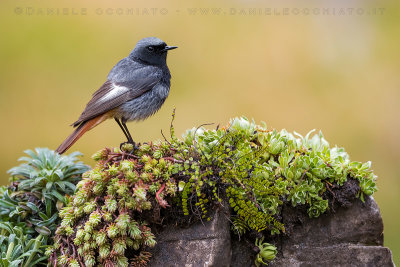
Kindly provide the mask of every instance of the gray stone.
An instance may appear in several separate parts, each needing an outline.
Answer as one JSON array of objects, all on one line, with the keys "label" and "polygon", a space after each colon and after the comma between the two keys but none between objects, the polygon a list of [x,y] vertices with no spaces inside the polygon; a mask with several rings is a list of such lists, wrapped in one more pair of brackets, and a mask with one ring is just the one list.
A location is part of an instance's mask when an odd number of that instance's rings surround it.
[{"label": "gray stone", "polygon": [[157,245],[150,251],[153,255],[148,266],[176,266],[185,267],[208,266],[213,266],[218,267],[229,266],[231,256],[230,225],[227,214],[226,209],[220,208],[214,215],[212,221],[200,223],[200,222],[186,229],[178,228],[174,226],[169,226],[160,233],[157,237]]},{"label": "gray stone", "polygon": [[322,247],[318,247],[314,246],[310,247],[301,246],[297,246],[297,253],[293,254],[293,253],[278,258],[268,266],[305,266],[356,266],[375,266],[379,267],[390,266],[394,266],[392,260],[391,253],[388,248],[380,246],[370,246],[347,244],[343,244],[339,245],[334,245]]},{"label": "gray stone", "polygon": [[[383,247],[383,225],[378,206],[372,198],[366,198],[365,204],[357,199],[347,207],[336,208],[335,212],[322,215],[318,218],[309,218],[303,212],[299,212],[297,208],[285,207],[282,211],[282,217],[285,225],[295,225],[288,228],[286,235],[282,235],[272,242],[277,246],[279,252],[275,261],[270,263],[270,267],[282,266],[394,266],[391,253],[388,248]],[[226,210],[219,209],[211,222],[196,224],[187,229],[181,229],[170,225],[157,236],[157,244],[152,251],[153,256],[149,266],[230,266],[234,267],[253,266],[256,253],[245,241],[231,238],[230,227]]]},{"label": "gray stone", "polygon": [[[345,243],[361,243],[367,245],[383,245],[383,223],[380,215],[379,208],[376,203],[372,198],[366,198],[365,204],[359,200],[355,200],[352,206],[348,208],[337,208],[335,213],[324,214],[317,218],[309,218],[305,216],[304,221],[301,225],[297,225],[284,239],[283,245],[288,249],[292,246],[299,244],[299,240],[303,244],[309,244],[315,246],[320,246]],[[288,218],[292,212],[290,209],[283,212],[283,223],[288,224]]]}]

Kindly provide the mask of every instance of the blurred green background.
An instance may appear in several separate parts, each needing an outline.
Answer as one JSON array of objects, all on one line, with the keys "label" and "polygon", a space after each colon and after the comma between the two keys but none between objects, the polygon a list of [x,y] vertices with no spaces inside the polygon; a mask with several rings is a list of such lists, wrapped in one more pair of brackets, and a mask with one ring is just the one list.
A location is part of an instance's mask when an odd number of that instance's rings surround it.
[{"label": "blurred green background", "polygon": [[[400,2],[340,1],[321,1],[305,4],[290,2],[242,1],[186,1],[182,2],[130,1],[26,1],[0,1],[0,119],[1,123],[0,154],[1,184],[8,184],[7,170],[17,164],[17,160],[26,148],[43,147],[55,148],[73,131],[69,124],[77,119],[91,95],[104,82],[110,68],[129,53],[139,39],[149,36],[156,36],[180,48],[169,53],[168,64],[173,76],[171,93],[162,109],[154,116],[144,122],[127,124],[135,139],[141,142],[162,138],[160,130],[168,134],[172,109],[176,107],[175,127],[178,134],[183,133],[185,129],[205,123],[226,124],[231,117],[244,115],[258,122],[265,121],[270,128],[285,129],[305,134],[312,129],[322,130],[326,138],[331,144],[345,147],[354,161],[371,161],[378,178],[379,191],[375,195],[383,216],[385,227],[385,245],[391,249],[396,263],[400,265],[400,180],[399,164],[400,160],[400,52]],[[125,138],[115,122],[109,120],[85,135],[70,151],[83,151],[85,163],[93,164],[89,156],[105,146],[117,146]]]}]

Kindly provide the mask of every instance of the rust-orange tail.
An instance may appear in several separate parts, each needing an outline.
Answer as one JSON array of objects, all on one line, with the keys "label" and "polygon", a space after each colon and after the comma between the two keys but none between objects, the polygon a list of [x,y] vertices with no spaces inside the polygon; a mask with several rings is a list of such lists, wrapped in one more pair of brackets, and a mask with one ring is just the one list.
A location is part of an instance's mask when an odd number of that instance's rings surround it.
[{"label": "rust-orange tail", "polygon": [[108,118],[107,114],[103,114],[87,121],[82,122],[68,138],[59,146],[56,150],[57,153],[62,154],[70,148],[83,134],[96,126]]}]

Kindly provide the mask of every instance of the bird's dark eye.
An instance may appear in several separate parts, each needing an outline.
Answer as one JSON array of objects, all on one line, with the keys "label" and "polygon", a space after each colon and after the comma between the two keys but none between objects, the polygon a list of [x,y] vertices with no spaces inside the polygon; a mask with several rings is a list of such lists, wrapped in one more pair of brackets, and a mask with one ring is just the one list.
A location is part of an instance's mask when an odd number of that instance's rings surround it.
[{"label": "bird's dark eye", "polygon": [[154,47],[153,46],[149,46],[147,47],[148,51],[153,52],[154,51]]}]

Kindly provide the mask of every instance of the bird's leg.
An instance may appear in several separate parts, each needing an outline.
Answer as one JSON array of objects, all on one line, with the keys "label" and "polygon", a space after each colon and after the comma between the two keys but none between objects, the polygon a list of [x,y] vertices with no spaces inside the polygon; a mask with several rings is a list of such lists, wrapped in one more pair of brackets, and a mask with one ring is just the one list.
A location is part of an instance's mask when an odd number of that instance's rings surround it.
[{"label": "bird's leg", "polygon": [[127,143],[133,144],[134,148],[136,148],[136,145],[131,136],[127,127],[125,123],[116,118],[115,119],[115,120],[118,124],[126,137],[127,138],[127,142],[124,142],[120,144],[120,148],[122,151],[122,146]]},{"label": "bird's leg", "polygon": [[130,141],[129,137],[130,139],[130,134],[128,135],[125,130],[125,128],[124,128],[119,120],[120,119],[115,118],[115,120],[118,124],[126,137],[128,139],[128,143]]},{"label": "bird's leg", "polygon": [[124,121],[122,119],[121,121],[122,125],[124,128],[125,129],[128,140],[128,142],[131,142],[129,143],[135,144],[132,137],[131,136],[129,131]]}]

